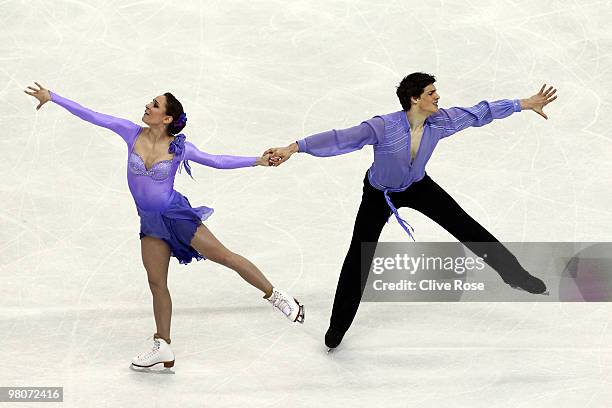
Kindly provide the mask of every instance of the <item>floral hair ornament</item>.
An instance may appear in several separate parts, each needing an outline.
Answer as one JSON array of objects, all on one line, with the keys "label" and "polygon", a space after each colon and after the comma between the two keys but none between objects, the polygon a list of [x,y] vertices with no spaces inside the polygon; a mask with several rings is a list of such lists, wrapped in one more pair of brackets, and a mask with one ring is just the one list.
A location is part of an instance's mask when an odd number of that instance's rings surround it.
[{"label": "floral hair ornament", "polygon": [[187,116],[185,112],[184,112],[175,120],[174,121],[174,125],[177,127],[185,126],[187,121]]},{"label": "floral hair ornament", "polygon": [[184,167],[189,176],[193,179],[191,172],[191,168],[189,163],[185,158],[185,139],[186,139],[185,135],[181,133],[181,134],[176,135],[175,139],[170,143],[169,149],[169,153],[174,153],[176,158],[178,156],[179,164],[178,172],[181,173],[182,166]]}]

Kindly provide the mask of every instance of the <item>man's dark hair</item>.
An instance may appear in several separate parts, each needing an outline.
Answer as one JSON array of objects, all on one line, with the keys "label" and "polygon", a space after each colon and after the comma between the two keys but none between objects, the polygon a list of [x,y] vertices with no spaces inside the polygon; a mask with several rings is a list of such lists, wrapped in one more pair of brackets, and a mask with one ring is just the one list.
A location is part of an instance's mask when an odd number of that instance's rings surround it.
[{"label": "man's dark hair", "polygon": [[404,78],[402,80],[397,88],[396,93],[404,110],[407,111],[411,108],[411,97],[419,97],[424,91],[425,87],[436,82],[435,76],[426,73],[418,72],[410,74]]}]

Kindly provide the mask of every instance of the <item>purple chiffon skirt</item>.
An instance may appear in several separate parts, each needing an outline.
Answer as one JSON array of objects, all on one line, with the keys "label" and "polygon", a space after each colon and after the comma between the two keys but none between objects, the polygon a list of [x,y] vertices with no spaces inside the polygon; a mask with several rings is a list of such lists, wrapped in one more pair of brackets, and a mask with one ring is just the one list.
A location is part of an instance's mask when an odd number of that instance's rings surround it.
[{"label": "purple chiffon skirt", "polygon": [[137,207],[138,213],[140,217],[140,240],[145,236],[151,236],[161,239],[167,243],[171,250],[171,255],[178,259],[181,264],[189,264],[194,257],[197,261],[206,258],[189,245],[192,239],[198,226],[212,214],[214,210],[204,206],[192,208],[187,198],[175,190],[174,195],[169,206],[163,212],[155,211],[145,211]]}]

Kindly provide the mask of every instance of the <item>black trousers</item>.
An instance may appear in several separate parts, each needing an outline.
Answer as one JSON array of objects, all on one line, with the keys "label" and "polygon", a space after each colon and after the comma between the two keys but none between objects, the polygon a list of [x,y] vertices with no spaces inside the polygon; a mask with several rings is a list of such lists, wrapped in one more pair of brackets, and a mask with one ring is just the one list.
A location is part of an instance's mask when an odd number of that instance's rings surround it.
[{"label": "black trousers", "polygon": [[[507,281],[518,276],[524,276],[529,273],[522,268],[517,259],[490,233],[462,209],[455,200],[426,174],[423,179],[412,184],[403,192],[389,193],[389,197],[396,208],[405,207],[413,208],[435,221],[478,256],[482,257],[486,251],[485,262],[500,274],[503,280]],[[367,249],[368,253],[362,253],[361,243],[366,242],[378,242],[382,229],[391,214],[391,210],[387,204],[383,192],[371,186],[366,174],[364,181],[362,200],[356,218],[349,250],[344,261],[336,290],[330,323],[330,327],[341,332],[346,332],[354,320],[364,289],[370,267],[361,269],[361,261],[370,266],[373,259],[375,248]]]}]

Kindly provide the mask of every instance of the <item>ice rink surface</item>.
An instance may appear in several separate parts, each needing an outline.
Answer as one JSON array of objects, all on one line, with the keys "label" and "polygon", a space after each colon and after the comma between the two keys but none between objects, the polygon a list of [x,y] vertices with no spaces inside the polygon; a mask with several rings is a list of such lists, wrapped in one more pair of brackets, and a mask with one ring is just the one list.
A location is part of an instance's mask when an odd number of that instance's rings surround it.
[{"label": "ice rink surface", "polygon": [[[482,128],[470,128],[440,142],[427,168],[429,175],[501,241],[611,241],[612,107],[612,5],[610,1],[259,1],[146,1],[0,1],[0,101],[2,132],[0,235],[0,386],[64,386],[64,402],[50,405],[72,407],[607,407],[612,406],[612,304],[604,303],[364,303],[339,350],[328,355],[322,345],[338,277],[361,196],[362,178],[372,159],[372,147],[331,159],[296,154],[282,167],[223,171],[192,164],[195,182],[185,174],[177,175],[175,187],[194,204],[216,208],[207,225],[227,247],[255,262],[274,283],[302,300],[308,308],[305,325],[293,328],[234,273],[207,260],[185,266],[171,259],[169,284],[173,300],[172,345],[177,357],[173,376],[129,371],[130,358],[151,344],[146,340],[155,330],[147,278],[140,258],[139,219],[126,183],[126,144],[114,133],[81,121],[51,102],[36,112],[36,101],[22,91],[34,81],[99,112],[140,121],[146,102],[168,90],[181,100],[190,119],[185,132],[189,140],[208,153],[253,155],[327,129],[350,127],[372,116],[400,110],[394,89],[403,76],[418,70],[436,74],[441,107],[471,106],[484,99],[528,98],[545,82],[557,86],[559,99],[547,107],[548,122],[532,112],[518,113]],[[454,240],[447,232],[414,210],[401,209],[420,242]],[[381,241],[405,241],[405,234],[395,221],[383,230]]]}]

